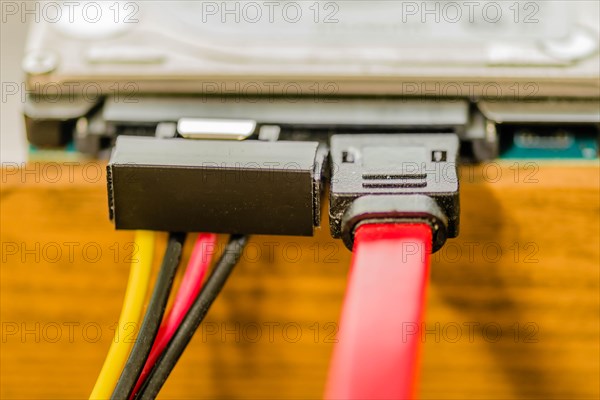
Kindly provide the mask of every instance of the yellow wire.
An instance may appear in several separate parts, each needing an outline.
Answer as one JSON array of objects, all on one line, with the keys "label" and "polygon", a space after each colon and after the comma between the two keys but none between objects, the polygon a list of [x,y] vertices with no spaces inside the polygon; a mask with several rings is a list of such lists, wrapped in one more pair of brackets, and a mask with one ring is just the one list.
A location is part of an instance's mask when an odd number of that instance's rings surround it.
[{"label": "yellow wire", "polygon": [[154,251],[154,233],[147,231],[136,231],[135,238],[136,252],[133,256],[129,278],[122,309],[115,335],[104,363],[89,399],[106,399],[110,398],[126,362],[134,341],[125,340],[126,336],[130,333],[132,324],[138,329],[149,284]]}]

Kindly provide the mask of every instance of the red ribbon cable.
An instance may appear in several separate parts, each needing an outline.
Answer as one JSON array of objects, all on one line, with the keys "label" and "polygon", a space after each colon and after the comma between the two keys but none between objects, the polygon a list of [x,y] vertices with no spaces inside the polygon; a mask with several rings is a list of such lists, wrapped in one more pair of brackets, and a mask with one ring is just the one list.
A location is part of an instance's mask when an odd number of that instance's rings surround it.
[{"label": "red ribbon cable", "polygon": [[329,373],[325,395],[325,399],[410,399],[415,398],[420,338],[420,330],[423,314],[432,240],[431,227],[425,223],[395,224],[364,224],[357,229],[354,240],[354,255],[337,338]]}]

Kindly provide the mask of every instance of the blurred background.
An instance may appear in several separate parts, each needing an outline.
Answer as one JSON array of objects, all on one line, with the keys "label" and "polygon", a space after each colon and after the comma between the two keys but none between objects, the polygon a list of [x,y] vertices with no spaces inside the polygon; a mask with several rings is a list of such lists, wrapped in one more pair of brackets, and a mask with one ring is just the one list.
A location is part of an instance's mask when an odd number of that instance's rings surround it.
[{"label": "blurred background", "polygon": [[[27,147],[27,142],[25,134],[23,114],[23,104],[20,96],[7,96],[1,102],[0,128],[1,132],[0,137],[0,157],[3,162],[15,162],[20,163],[26,161]],[[1,36],[0,41],[1,45],[0,72],[2,82],[25,82],[25,76],[21,66],[21,62],[25,53],[25,48],[28,24],[16,18],[8,19],[0,25]]]}]

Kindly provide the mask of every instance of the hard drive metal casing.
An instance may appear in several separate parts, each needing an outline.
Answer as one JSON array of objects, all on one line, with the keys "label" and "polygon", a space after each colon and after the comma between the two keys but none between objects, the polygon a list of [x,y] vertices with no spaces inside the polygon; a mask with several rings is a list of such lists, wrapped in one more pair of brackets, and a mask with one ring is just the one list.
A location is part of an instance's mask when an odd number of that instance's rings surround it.
[{"label": "hard drive metal casing", "polygon": [[385,95],[516,98],[563,97],[598,97],[600,88],[598,73],[599,4],[595,1],[490,1],[470,2],[358,1],[345,0],[332,2],[253,2],[245,1],[223,2],[101,2],[98,21],[90,23],[89,9],[84,13],[81,5],[69,16],[66,12],[58,19],[43,18],[31,27],[25,66],[29,91],[44,91],[44,85],[57,82],[66,88],[81,87],[89,83],[108,95],[134,88],[137,93],[235,93],[261,95]]},{"label": "hard drive metal casing", "polygon": [[[74,8],[54,18],[49,17],[57,2],[34,2],[38,14],[46,17],[32,24],[23,68],[26,73],[25,113],[29,141],[36,146],[62,146],[73,141],[80,152],[95,155],[110,148],[119,135],[166,136],[188,136],[178,131],[183,120],[195,127],[216,119],[228,126],[241,119],[257,129],[249,134],[260,136],[261,128],[292,131],[294,140],[326,140],[326,132],[456,133],[471,159],[488,160],[499,156],[499,125],[503,123],[573,125],[600,126],[600,4],[596,1],[379,1],[345,0],[328,2],[293,1],[75,2]],[[4,17],[19,17],[12,8]]]}]

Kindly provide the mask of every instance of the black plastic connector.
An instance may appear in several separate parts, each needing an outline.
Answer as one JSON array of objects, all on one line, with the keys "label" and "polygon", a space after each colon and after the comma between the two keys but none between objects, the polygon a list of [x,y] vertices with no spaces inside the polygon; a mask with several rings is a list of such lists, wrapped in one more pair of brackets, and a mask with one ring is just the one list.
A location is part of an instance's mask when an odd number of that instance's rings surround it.
[{"label": "black plastic connector", "polygon": [[352,250],[354,230],[364,222],[425,221],[431,225],[433,233],[433,251],[438,251],[448,238],[457,237],[459,229],[459,184],[457,170],[457,160],[459,149],[459,141],[456,134],[362,134],[334,135],[331,139],[331,154],[330,228],[333,238],[342,238],[348,248]]},{"label": "black plastic connector", "polygon": [[121,136],[117,140],[107,171],[110,216],[117,229],[136,229],[181,232],[205,232],[312,236],[314,227],[320,224],[320,201],[322,190],[322,176],[327,154],[326,147],[316,142],[204,141],[181,139],[163,139]]}]

